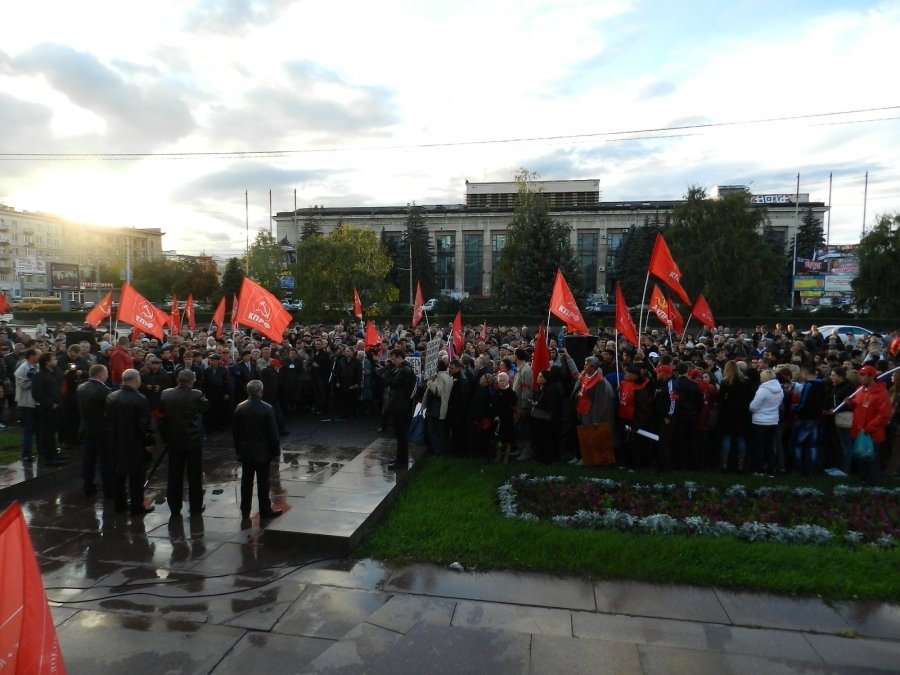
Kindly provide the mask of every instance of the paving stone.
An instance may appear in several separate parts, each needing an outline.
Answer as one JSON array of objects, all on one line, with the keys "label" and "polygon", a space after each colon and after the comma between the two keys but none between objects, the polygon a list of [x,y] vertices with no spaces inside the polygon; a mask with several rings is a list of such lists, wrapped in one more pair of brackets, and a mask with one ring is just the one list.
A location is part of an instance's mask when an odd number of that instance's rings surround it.
[{"label": "paving stone", "polygon": [[714,590],[688,586],[678,586],[628,581],[605,581],[594,584],[598,612],[667,618],[673,618],[714,623],[729,623],[729,618],[722,606]]},{"label": "paving stone", "polygon": [[637,646],[631,643],[572,638],[535,633],[532,637],[531,656],[531,673],[558,673],[595,675],[599,673],[614,675],[641,675],[643,671],[641,665]]},{"label": "paving stone", "polygon": [[322,586],[333,586],[371,590],[379,589],[384,585],[384,581],[391,572],[382,562],[370,559],[339,558],[315,563],[296,572],[291,576],[294,580]]},{"label": "paving stone", "polygon": [[792,630],[838,633],[848,631],[851,627],[837,612],[818,599],[780,597],[770,594],[746,593],[718,590],[717,594],[732,623],[737,625],[782,628]]},{"label": "paving stone", "polygon": [[900,642],[896,641],[861,639],[854,639],[828,635],[808,634],[806,636],[812,646],[821,657],[824,662],[830,665],[844,665],[868,668],[873,670],[891,672],[900,672]]},{"label": "paving stone", "polygon": [[398,595],[393,597],[381,607],[368,617],[367,622],[401,633],[406,633],[418,623],[427,623],[449,626],[458,602],[449,599],[402,595]]},{"label": "paving stone", "polygon": [[391,596],[385,593],[360,590],[310,586],[287,610],[273,629],[275,632],[336,639],[340,638],[384,604]]},{"label": "paving stone", "polygon": [[572,637],[571,613],[567,610],[483,602],[460,601],[453,616],[452,625],[456,627],[474,628],[478,627],[534,634],[548,634],[568,637]]},{"label": "paving stone", "polygon": [[821,664],[799,661],[781,660],[749,655],[674,648],[655,645],[639,645],[638,649],[642,670],[645,675],[679,675],[683,674],[698,675],[794,675],[810,675],[816,673],[836,673],[834,669],[825,667]]},{"label": "paving stone", "polygon": [[268,673],[272,675],[283,673],[296,673],[305,669],[313,659],[335,643],[331,640],[317,638],[257,632],[250,632],[243,636],[236,645],[212,671],[213,675],[233,675],[237,673]]},{"label": "paving stone", "polygon": [[875,602],[845,602],[835,604],[835,609],[853,630],[870,637],[882,637],[896,640],[900,638],[900,605]]}]

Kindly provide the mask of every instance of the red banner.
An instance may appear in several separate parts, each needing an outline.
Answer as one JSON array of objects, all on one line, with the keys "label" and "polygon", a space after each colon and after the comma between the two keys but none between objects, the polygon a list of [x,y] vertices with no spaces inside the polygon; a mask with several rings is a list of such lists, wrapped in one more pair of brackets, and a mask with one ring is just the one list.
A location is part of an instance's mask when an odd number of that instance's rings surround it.
[{"label": "red banner", "polygon": [[231,318],[232,332],[234,333],[239,330],[238,315],[239,317],[239,299],[237,293],[233,297],[233,303],[232,307]]},{"label": "red banner", "polygon": [[170,314],[170,329],[173,334],[179,334],[181,331],[181,322],[177,299],[177,296],[173,294],[172,299],[172,306]]},{"label": "red banner", "polygon": [[136,329],[163,341],[164,337],[163,327],[165,324],[164,313],[153,305],[136,291],[127,281],[123,286],[120,295],[120,304],[116,320],[131,325]]},{"label": "red banner", "polygon": [[363,310],[361,300],[356,288],[354,286],[353,293],[353,298],[354,314],[358,319],[362,320],[363,316]]},{"label": "red banner", "polygon": [[535,339],[535,343],[531,366],[532,368],[532,390],[535,391],[537,387],[537,377],[542,370],[548,370],[550,367],[549,350],[545,330],[542,324]]},{"label": "red banner", "polygon": [[292,315],[286,310],[275,296],[260,285],[245,276],[243,280],[240,295],[238,319],[242,325],[254,328],[274,342],[282,343],[284,331],[293,319]]},{"label": "red banner", "polygon": [[703,294],[701,292],[697,297],[690,313],[695,317],[705,326],[710,329],[715,329],[715,322],[710,308]]},{"label": "red banner", "polygon": [[365,337],[365,347],[368,349],[379,348],[381,344],[381,337],[374,323],[371,320],[366,322]]},{"label": "red banner", "polygon": [[42,675],[57,674],[65,675],[66,670],[43,585],[41,576],[25,521],[18,503],[14,502],[0,516],[0,634],[0,672]]},{"label": "red banner", "polygon": [[110,291],[102,300],[93,307],[87,315],[85,320],[95,329],[102,323],[110,317],[112,313],[112,292]]},{"label": "red banner", "polygon": [[672,256],[662,234],[658,234],[656,240],[651,258],[649,269],[650,273],[657,277],[677,293],[686,304],[690,304],[688,296],[681,284],[681,273]]},{"label": "red banner", "polygon": [[620,283],[616,283],[616,314],[615,323],[616,329],[622,337],[634,345],[639,346],[638,337],[636,328],[625,301]]},{"label": "red banner", "polygon": [[463,327],[461,313],[459,310],[451,326],[451,340],[453,344],[455,354],[458,355],[462,352],[464,344]]},{"label": "red banner", "polygon": [[224,333],[225,303],[225,296],[223,295],[213,315],[211,323],[216,327],[216,338],[221,337]]},{"label": "red banner", "polygon": [[562,274],[558,269],[550,302],[550,312],[562,320],[566,325],[569,331],[576,334],[589,335],[589,330],[582,316],[569,287]]},{"label": "red banner", "polygon": [[184,311],[184,317],[191,331],[195,331],[196,327],[194,308],[194,303],[192,294],[189,294],[186,301]]},{"label": "red banner", "polygon": [[673,330],[677,333],[683,333],[685,329],[684,321],[673,302],[668,297],[668,312],[672,325]]},{"label": "red banner", "polygon": [[420,323],[423,315],[422,305],[424,304],[424,300],[420,283],[417,282],[411,326],[414,328]]},{"label": "red banner", "polygon": [[9,302],[4,293],[0,292],[0,314],[5,314],[11,312],[11,306]]},{"label": "red banner", "polygon": [[670,314],[669,303],[659,288],[658,285],[654,284],[649,306],[649,310],[655,313],[658,319],[666,326],[670,329],[672,328],[672,320]]}]

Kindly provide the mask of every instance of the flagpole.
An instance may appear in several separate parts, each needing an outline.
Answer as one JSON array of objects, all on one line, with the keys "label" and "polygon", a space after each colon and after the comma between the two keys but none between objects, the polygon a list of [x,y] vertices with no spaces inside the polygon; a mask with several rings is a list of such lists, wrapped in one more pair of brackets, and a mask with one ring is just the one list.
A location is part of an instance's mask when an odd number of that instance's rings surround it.
[{"label": "flagpole", "polygon": [[682,335],[681,342],[684,342],[686,335],[686,331],[692,317],[692,314],[689,314],[688,320],[686,321],[684,329]]},{"label": "flagpole", "polygon": [[[641,327],[644,317],[644,306],[646,303],[646,295],[649,282],[650,272],[648,267],[642,298],[641,305],[639,309],[638,338],[640,342],[640,334],[646,330],[646,322],[644,325],[643,331]],[[649,311],[647,317],[647,321],[649,321]]]}]

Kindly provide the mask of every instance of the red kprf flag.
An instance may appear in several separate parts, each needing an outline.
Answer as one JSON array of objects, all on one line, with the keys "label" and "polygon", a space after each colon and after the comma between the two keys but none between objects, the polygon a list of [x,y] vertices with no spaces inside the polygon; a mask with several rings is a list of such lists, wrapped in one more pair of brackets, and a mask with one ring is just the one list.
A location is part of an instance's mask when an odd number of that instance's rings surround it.
[{"label": "red kprf flag", "polygon": [[668,312],[672,325],[673,330],[677,333],[683,333],[685,329],[684,321],[673,302],[668,297]]},{"label": "red kprf flag", "polygon": [[650,300],[649,310],[655,313],[659,320],[670,329],[672,328],[672,320],[670,315],[669,304],[667,300],[659,288],[655,283],[653,289]]},{"label": "red kprf flag", "polygon": [[18,502],[13,502],[0,516],[0,589],[0,667],[4,672],[43,675],[65,675],[66,670],[44,588],[41,574],[24,517]]},{"label": "red kprf flag", "polygon": [[177,296],[173,294],[172,307],[170,314],[170,329],[173,334],[179,334],[181,330],[181,324],[179,308],[178,307]]},{"label": "red kprf flag", "polygon": [[657,236],[651,258],[649,268],[650,273],[657,277],[672,289],[686,304],[690,304],[688,296],[681,284],[681,273],[672,256],[662,234],[657,234]]},{"label": "red kprf flag", "polygon": [[280,343],[283,339],[283,332],[293,319],[292,315],[286,310],[275,296],[264,288],[245,276],[242,283],[240,295],[238,319],[242,325],[254,328],[274,342]]},{"label": "red kprf flag", "polygon": [[424,304],[424,300],[420,283],[417,282],[414,304],[413,309],[412,322],[411,324],[414,329],[421,321],[423,314],[422,304]]},{"label": "red kprf flag", "polygon": [[457,355],[461,353],[464,345],[463,326],[462,322],[461,311],[458,311],[451,327],[451,335],[450,335],[454,350]]},{"label": "red kprf flag", "polygon": [[110,317],[112,313],[112,292],[110,291],[102,300],[93,307],[87,315],[85,320],[94,328],[96,328]]},{"label": "red kprf flag", "polygon": [[213,315],[211,323],[216,327],[216,338],[221,337],[224,333],[225,303],[225,296],[223,295]]},{"label": "red kprf flag", "polygon": [[363,309],[360,297],[358,293],[356,288],[354,286],[353,293],[353,308],[354,314],[358,319],[362,320],[363,316]]},{"label": "red kprf flag", "polygon": [[558,269],[550,302],[550,312],[562,320],[566,325],[569,332],[584,335],[589,335],[589,330],[576,303],[571,291],[560,270]]},{"label": "red kprf flag", "polygon": [[11,306],[6,297],[4,293],[0,292],[0,314],[5,314],[11,312]]},{"label": "red kprf flag", "polygon": [[374,323],[371,320],[366,323],[365,338],[365,347],[368,349],[377,349],[381,344],[381,337]]},{"label": "red kprf flag", "polygon": [[535,339],[534,353],[533,351],[531,366],[532,370],[532,391],[536,390],[537,386],[537,379],[540,372],[550,368],[549,348],[547,342],[545,330],[542,324]]},{"label": "red kprf flag", "polygon": [[695,317],[705,326],[710,329],[715,329],[715,324],[714,319],[710,308],[703,294],[701,292],[697,297],[691,310],[691,314]]},{"label": "red kprf flag", "polygon": [[239,310],[239,299],[236,293],[233,297],[233,303],[232,307],[231,318],[232,332],[237,332],[239,328],[238,320]]},{"label": "red kprf flag", "polygon": [[620,283],[616,283],[616,312],[615,323],[616,329],[622,337],[633,345],[638,346],[638,338],[637,331],[632,318],[629,313],[628,308],[625,302]]},{"label": "red kprf flag", "polygon": [[123,286],[120,295],[120,304],[116,320],[130,325],[137,329],[160,340],[164,339],[163,327],[165,323],[164,317],[165,313],[158,309],[136,291],[127,281]]},{"label": "red kprf flag", "polygon": [[196,327],[194,309],[194,303],[192,294],[189,294],[187,298],[184,310],[184,317],[191,331],[195,331]]}]

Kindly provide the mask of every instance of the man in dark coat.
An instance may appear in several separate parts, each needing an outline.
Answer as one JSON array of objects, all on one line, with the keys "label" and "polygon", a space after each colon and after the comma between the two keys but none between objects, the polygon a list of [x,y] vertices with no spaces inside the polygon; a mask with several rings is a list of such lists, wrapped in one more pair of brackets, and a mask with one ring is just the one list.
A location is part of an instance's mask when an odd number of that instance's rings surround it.
[{"label": "man in dark coat", "polygon": [[177,386],[162,392],[160,403],[160,432],[168,453],[167,503],[173,516],[180,516],[183,500],[183,484],[186,470],[188,483],[189,508],[191,515],[200,515],[204,509],[202,479],[202,444],[204,436],[203,416],[208,407],[208,401],[200,390],[194,388],[196,376],[192,369],[185,367],[177,374]]},{"label": "man in dark coat", "polygon": [[241,354],[241,360],[232,365],[232,372],[235,382],[235,397],[239,403],[247,398],[246,390],[246,386],[249,381],[257,378],[258,374],[256,365],[252,358],[252,352],[248,349],[244,349]]},{"label": "man in dark coat", "polygon": [[156,413],[159,409],[160,405],[160,400],[162,392],[172,387],[174,382],[173,376],[163,368],[163,362],[161,358],[151,354],[147,359],[145,368],[141,372],[141,383],[140,390],[147,398],[152,413]]},{"label": "man in dark coat", "polygon": [[39,453],[45,465],[56,465],[63,464],[67,458],[57,452],[57,433],[59,429],[63,406],[62,375],[57,368],[56,354],[50,351],[41,354],[38,360],[39,369],[32,378],[32,394],[36,405],[37,415],[37,444]]},{"label": "man in dark coat", "polygon": [[362,366],[354,347],[348,346],[344,348],[343,354],[340,358],[340,363],[335,385],[337,393],[340,399],[340,413],[343,419],[355,419],[357,415],[357,403],[360,393],[362,377]]},{"label": "man in dark coat", "polygon": [[388,469],[392,471],[405,471],[408,467],[409,458],[407,434],[412,417],[413,404],[418,382],[415,373],[412,368],[406,361],[406,355],[403,349],[395,348],[389,356],[394,369],[386,381],[388,388],[386,395],[385,411],[390,415],[397,445],[396,460],[388,465]]},{"label": "man in dark coat", "polygon": [[209,402],[208,427],[210,431],[223,431],[230,417],[230,408],[231,404],[230,395],[231,386],[228,370],[221,363],[221,355],[213,351],[209,357],[208,366],[204,372],[203,390]]},{"label": "man in dark coat", "polygon": [[122,388],[109,395],[106,405],[106,414],[109,426],[109,439],[115,477],[115,503],[117,512],[123,512],[129,509],[126,490],[126,481],[130,498],[131,515],[140,516],[154,511],[154,507],[144,507],[143,492],[146,464],[151,457],[155,440],[152,428],[148,401],[138,390],[140,386],[140,372],[134,369],[126,369],[122,374]]},{"label": "man in dark coat", "polygon": [[289,435],[285,423],[283,412],[280,406],[280,395],[279,390],[280,380],[279,373],[282,366],[280,359],[275,358],[271,358],[266,365],[266,359],[260,359],[257,365],[260,380],[263,384],[264,388],[262,396],[263,400],[269,404],[273,409],[276,419],[277,428],[281,436]]},{"label": "man in dark coat", "polygon": [[79,435],[83,449],[83,488],[85,496],[92,497],[97,491],[95,480],[97,465],[99,465],[104,498],[110,499],[115,497],[114,477],[109,449],[106,439],[106,416],[105,409],[110,390],[106,385],[108,374],[108,368],[101,364],[93,364],[88,371],[89,379],[78,386],[77,391],[80,424]]},{"label": "man in dark coat", "polygon": [[260,514],[261,518],[273,518],[282,514],[281,510],[272,508],[269,493],[269,479],[270,463],[279,457],[280,449],[280,442],[274,410],[271,405],[261,399],[264,385],[260,380],[251,380],[246,387],[248,398],[235,409],[232,426],[233,437],[236,453],[242,464],[241,495],[240,509],[244,518],[249,518],[251,508],[254,477],[256,481]]}]

